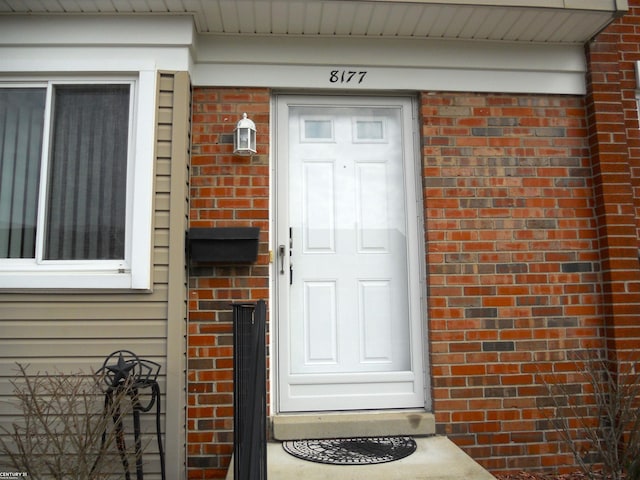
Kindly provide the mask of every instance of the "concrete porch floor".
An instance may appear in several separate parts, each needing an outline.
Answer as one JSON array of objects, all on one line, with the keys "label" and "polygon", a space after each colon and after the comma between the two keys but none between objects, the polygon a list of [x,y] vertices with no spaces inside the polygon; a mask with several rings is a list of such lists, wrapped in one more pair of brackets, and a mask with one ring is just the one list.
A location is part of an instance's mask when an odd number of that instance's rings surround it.
[{"label": "concrete porch floor", "polygon": [[[320,464],[299,459],[285,452],[280,442],[270,442],[267,447],[267,480],[276,480],[395,480],[495,480],[495,477],[478,464],[447,438],[442,436],[432,436],[430,437],[416,437],[417,449],[413,454],[398,461],[373,465],[343,466]],[[233,480],[233,460],[226,479]]]}]

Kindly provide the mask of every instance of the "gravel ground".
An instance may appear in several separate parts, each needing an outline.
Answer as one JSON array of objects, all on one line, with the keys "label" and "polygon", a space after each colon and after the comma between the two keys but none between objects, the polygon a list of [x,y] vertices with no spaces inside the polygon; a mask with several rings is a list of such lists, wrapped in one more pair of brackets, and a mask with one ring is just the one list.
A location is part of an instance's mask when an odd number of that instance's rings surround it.
[{"label": "gravel ground", "polygon": [[[549,474],[543,474],[523,472],[512,474],[497,474],[495,475],[498,480],[585,480],[589,478],[583,472],[577,472],[566,474],[557,475]],[[600,474],[596,474],[596,478],[602,480],[607,480],[608,477]]]}]

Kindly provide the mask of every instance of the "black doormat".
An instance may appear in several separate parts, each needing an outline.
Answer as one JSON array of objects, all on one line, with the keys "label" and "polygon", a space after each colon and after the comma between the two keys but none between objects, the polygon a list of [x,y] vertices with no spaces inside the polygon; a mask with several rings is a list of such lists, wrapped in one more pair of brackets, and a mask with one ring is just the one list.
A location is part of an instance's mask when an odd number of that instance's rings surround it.
[{"label": "black doormat", "polygon": [[282,446],[286,452],[298,458],[318,463],[341,465],[361,465],[385,463],[401,459],[411,455],[417,448],[416,442],[411,437],[361,437],[353,438],[285,441]]}]

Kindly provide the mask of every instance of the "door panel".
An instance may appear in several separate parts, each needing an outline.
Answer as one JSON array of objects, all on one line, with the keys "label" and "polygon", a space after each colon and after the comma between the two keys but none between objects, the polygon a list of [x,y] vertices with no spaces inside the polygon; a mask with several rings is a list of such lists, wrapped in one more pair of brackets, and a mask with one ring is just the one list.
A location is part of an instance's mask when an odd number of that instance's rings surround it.
[{"label": "door panel", "polygon": [[383,363],[388,364],[392,363],[394,356],[393,345],[389,342],[393,333],[392,323],[393,313],[391,299],[392,295],[390,281],[359,281],[358,307],[361,338],[361,363]]},{"label": "door panel", "polygon": [[411,135],[405,135],[411,124],[411,101],[406,99],[354,99],[281,97],[278,104],[278,243],[285,248],[278,283],[278,341],[279,403],[281,411],[298,411],[373,408],[394,408],[424,405],[420,317],[420,309],[411,297],[417,290],[411,286],[418,281],[409,262],[415,228],[408,225],[407,218],[415,218],[415,189],[410,179],[413,163]]},{"label": "door panel", "polygon": [[302,166],[302,192],[297,193],[304,195],[302,207],[302,225],[304,229],[302,237],[303,241],[303,252],[307,254],[320,253],[333,253],[335,249],[335,224],[336,218],[334,213],[336,209],[335,200],[335,187],[334,183],[335,173],[334,161],[313,161],[305,160]]},{"label": "door panel", "polygon": [[302,366],[337,364],[338,360],[337,354],[338,350],[337,339],[336,290],[336,282],[315,282],[309,281],[304,283],[304,293],[305,317],[301,323],[304,329],[304,360],[293,365],[291,370],[295,373],[303,373]]}]

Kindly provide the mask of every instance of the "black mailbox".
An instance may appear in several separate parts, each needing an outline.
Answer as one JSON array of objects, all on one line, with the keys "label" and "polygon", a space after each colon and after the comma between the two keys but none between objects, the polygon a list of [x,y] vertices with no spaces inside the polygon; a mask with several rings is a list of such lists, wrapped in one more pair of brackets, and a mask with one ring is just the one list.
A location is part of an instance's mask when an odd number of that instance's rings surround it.
[{"label": "black mailbox", "polygon": [[194,228],[189,231],[188,239],[191,261],[198,263],[215,263],[220,264],[253,263],[257,260],[260,228],[256,227],[219,227],[215,228]]}]

